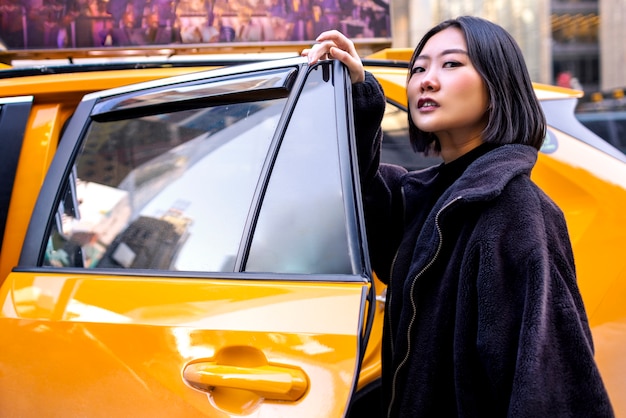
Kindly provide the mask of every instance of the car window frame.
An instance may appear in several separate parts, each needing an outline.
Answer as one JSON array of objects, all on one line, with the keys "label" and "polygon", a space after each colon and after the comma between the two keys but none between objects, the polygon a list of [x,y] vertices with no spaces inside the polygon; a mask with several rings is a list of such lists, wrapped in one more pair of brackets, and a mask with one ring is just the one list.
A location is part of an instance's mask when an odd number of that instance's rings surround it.
[{"label": "car window frame", "polygon": [[[70,175],[71,167],[67,162],[75,160],[85,134],[89,127],[87,121],[100,100],[141,90],[156,89],[168,89],[181,83],[206,78],[209,74],[215,78],[243,75],[247,73],[275,67],[279,65],[283,68],[292,66],[299,69],[292,88],[301,89],[307,74],[308,63],[305,58],[295,58],[262,63],[246,64],[225,69],[211,70],[190,76],[175,77],[159,82],[153,81],[86,95],[77,108],[69,122],[36,203],[32,218],[28,228],[19,262],[14,271],[39,271],[64,272],[65,268],[51,268],[42,265],[48,232],[54,220],[54,214],[49,213],[51,207],[57,208],[66,188],[59,187]],[[350,186],[353,192],[349,202],[356,210],[348,219],[357,226],[358,232],[351,231],[350,243],[354,246],[350,249],[360,255],[360,268],[352,275],[342,275],[341,281],[354,281],[367,282],[371,276],[363,235],[362,210],[358,196],[358,176],[351,162],[350,167],[342,169],[342,187]],[[347,70],[338,62],[332,65],[334,73],[344,78],[344,82],[347,87],[335,89],[337,98],[343,101],[346,112],[345,118],[338,118],[350,124],[346,129],[352,137],[339,141],[345,152],[351,152],[354,147],[347,142],[354,142],[352,120],[352,101],[348,99],[350,85]],[[175,277],[200,277],[234,274],[228,272],[210,272],[142,270],[107,271],[98,269],[94,274],[101,274],[105,272],[115,275],[141,275]],[[280,121],[270,148],[276,153],[278,137],[283,135],[289,116],[293,110],[298,94],[290,94],[287,100],[286,109]],[[246,278],[267,278],[268,273],[245,272],[245,249],[237,255],[234,273]],[[257,207],[246,223],[245,230],[247,234],[241,241],[242,245],[250,246],[251,228],[259,209]],[[302,279],[304,280],[337,281],[337,274],[316,274]],[[260,177],[266,181],[273,162],[269,159],[265,163]],[[260,185],[254,197],[254,202],[260,202],[265,185]],[[93,273],[86,269],[69,267],[68,271],[86,273]],[[270,275],[280,279],[282,273],[269,273]],[[295,276],[287,273],[286,276]]]}]

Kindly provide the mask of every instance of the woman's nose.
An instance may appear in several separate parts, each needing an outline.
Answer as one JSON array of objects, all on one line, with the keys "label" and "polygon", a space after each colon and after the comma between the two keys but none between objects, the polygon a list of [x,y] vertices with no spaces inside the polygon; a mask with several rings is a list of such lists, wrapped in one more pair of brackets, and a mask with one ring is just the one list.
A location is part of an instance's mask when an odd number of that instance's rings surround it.
[{"label": "woman's nose", "polygon": [[438,87],[438,82],[437,82],[435,74],[434,75],[432,71],[428,71],[424,73],[422,78],[420,84],[421,91],[432,91],[437,89]]},{"label": "woman's nose", "polygon": [[432,77],[424,77],[420,83],[420,87],[422,91],[432,91],[436,89],[436,84],[434,81]]}]

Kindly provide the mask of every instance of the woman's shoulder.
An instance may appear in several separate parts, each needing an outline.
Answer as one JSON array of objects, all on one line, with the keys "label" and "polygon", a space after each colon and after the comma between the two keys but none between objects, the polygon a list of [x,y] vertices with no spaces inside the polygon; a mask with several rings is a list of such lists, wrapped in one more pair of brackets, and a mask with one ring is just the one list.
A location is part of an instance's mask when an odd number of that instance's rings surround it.
[{"label": "woman's shoulder", "polygon": [[528,176],[518,176],[511,179],[504,188],[500,196],[488,205],[486,207],[483,219],[486,224],[493,224],[496,219],[501,223],[508,225],[507,233],[519,236],[522,240],[530,234],[565,228],[566,224],[564,214],[558,205]]}]

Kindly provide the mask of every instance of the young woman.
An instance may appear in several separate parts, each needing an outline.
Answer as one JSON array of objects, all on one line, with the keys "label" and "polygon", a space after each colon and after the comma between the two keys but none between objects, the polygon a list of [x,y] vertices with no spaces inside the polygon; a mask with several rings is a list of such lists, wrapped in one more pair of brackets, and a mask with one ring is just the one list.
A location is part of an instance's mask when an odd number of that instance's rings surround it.
[{"label": "young woman", "polygon": [[445,162],[438,166],[411,174],[399,167],[379,164],[381,134],[380,123],[385,103],[383,92],[371,74],[365,72],[352,42],[336,30],[322,33],[317,45],[303,52],[312,62],[329,57],[341,60],[350,69],[369,239],[373,265],[379,277],[388,284],[383,354],[383,383],[384,415],[388,417],[505,417],[609,417],[614,415],[593,356],[593,343],[581,296],[577,287],[574,260],[564,216],[556,204],[531,181],[530,175],[546,132],[545,118],[534,93],[521,51],[512,37],[499,26],[477,17],[462,17],[441,23],[429,31],[418,44],[409,65],[407,85],[410,140],[415,150],[439,153]]}]

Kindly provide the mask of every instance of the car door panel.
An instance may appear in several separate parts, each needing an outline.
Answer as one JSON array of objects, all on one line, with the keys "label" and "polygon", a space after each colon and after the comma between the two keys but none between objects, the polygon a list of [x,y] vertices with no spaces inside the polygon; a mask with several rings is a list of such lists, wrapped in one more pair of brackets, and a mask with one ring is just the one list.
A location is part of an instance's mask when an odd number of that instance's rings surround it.
[{"label": "car door panel", "polygon": [[[126,415],[134,398],[143,399],[151,405],[136,416],[147,416],[159,404],[159,416],[171,416],[164,411],[176,412],[186,402],[206,414],[218,411],[235,414],[255,412],[256,416],[315,416],[321,404],[329,411],[323,416],[340,416],[348,401],[357,367],[355,356],[359,343],[356,331],[361,327],[359,315],[346,315],[364,310],[366,285],[358,282],[341,284],[288,282],[275,280],[173,279],[138,277],[63,275],[12,273],[9,279],[14,286],[3,296],[3,328],[14,344],[3,344],[0,382],[3,411],[34,413],[59,410],[70,416],[98,416],[99,412],[81,401],[105,402],[111,390],[96,390],[100,386],[114,385],[116,399],[108,401]],[[192,365],[206,366],[208,387],[202,387],[202,379]],[[4,388],[26,386],[30,391],[13,394]],[[26,404],[35,392],[40,404]],[[33,376],[42,373],[46,378],[31,380]],[[46,369],[26,373],[32,367]]]},{"label": "car door panel", "polygon": [[[220,97],[218,105],[197,98],[188,107],[181,89],[175,109],[148,99],[151,110],[116,108],[117,114],[89,122],[91,109],[107,95],[87,97],[69,125],[36,206],[19,266],[9,275],[0,292],[3,341],[0,346],[0,403],[9,415],[123,416],[226,416],[291,417],[344,416],[357,381],[370,288],[362,242],[352,242],[361,235],[354,195],[349,147],[335,142],[349,140],[349,78],[340,63],[327,63],[309,70],[303,59],[296,59],[299,75],[285,83],[287,90],[271,93],[255,91],[250,106],[237,99]],[[337,225],[329,239],[337,239],[352,250],[312,257],[287,251],[290,242],[307,241],[307,235],[276,224],[273,231],[264,225],[262,243],[253,245],[258,217],[267,199],[278,199],[272,206],[297,217],[298,205],[265,195],[284,141],[310,141],[318,138],[287,129],[287,121],[300,119],[297,103],[321,101],[340,121],[327,122],[326,140],[335,150],[319,161],[338,180],[322,184],[314,204],[323,204],[328,194],[334,196]],[[249,247],[270,249],[286,243],[284,250],[271,251],[275,261],[247,265]],[[142,103],[133,89],[117,103]],[[230,71],[254,79],[255,65]],[[250,163],[237,163],[249,148],[240,144],[254,144]],[[164,136],[171,126],[162,121],[176,120],[176,136]],[[211,84],[209,74],[192,81],[192,85]],[[303,224],[325,223],[308,212]],[[235,89],[236,96],[250,101],[243,91]],[[246,172],[245,182],[231,182]],[[224,182],[218,190],[210,184]],[[309,260],[304,272],[301,260]]]}]

